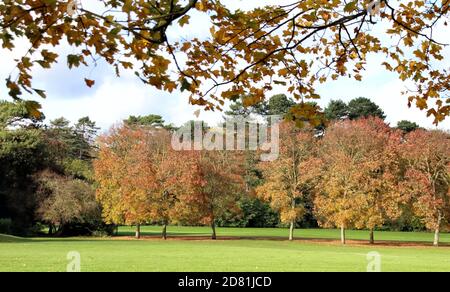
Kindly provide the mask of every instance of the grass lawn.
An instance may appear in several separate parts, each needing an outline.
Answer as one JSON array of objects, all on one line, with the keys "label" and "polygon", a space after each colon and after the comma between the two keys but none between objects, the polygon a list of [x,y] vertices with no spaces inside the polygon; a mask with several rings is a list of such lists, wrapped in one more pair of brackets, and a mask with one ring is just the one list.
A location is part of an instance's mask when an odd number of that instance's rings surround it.
[{"label": "grass lawn", "polygon": [[[369,252],[375,251],[381,254],[382,271],[450,271],[450,247],[412,247],[364,246],[359,245],[341,246],[334,243],[319,243],[307,241],[262,240],[258,239],[224,240],[211,241],[207,240],[173,240],[163,241],[158,239],[144,240],[132,240],[124,238],[76,238],[56,239],[38,238],[24,239],[0,235],[0,271],[65,271],[68,263],[67,252],[76,251],[81,254],[81,271],[293,271],[365,271],[368,263],[366,257]],[[286,230],[280,229],[218,229],[218,236],[236,236],[243,237],[252,236],[267,237],[286,236]],[[384,232],[375,234],[379,239],[388,240],[423,241],[432,239],[432,235],[425,233],[407,233]],[[340,232],[333,230],[298,230],[297,235],[306,238],[336,238]],[[170,235],[207,235],[210,231],[206,228],[190,228],[170,227]],[[349,232],[348,235],[353,239],[366,239],[367,234],[363,232]],[[155,235],[160,228],[144,227],[144,235]],[[120,229],[120,235],[132,235],[132,229],[124,227]],[[450,237],[445,233],[443,240],[450,243]]]}]

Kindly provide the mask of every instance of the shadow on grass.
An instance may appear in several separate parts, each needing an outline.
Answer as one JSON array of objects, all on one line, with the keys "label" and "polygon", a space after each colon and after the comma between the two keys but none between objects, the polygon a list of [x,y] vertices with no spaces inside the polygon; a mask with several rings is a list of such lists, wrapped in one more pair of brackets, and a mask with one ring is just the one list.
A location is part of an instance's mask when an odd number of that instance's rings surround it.
[{"label": "shadow on grass", "polygon": [[[118,236],[101,238],[97,237],[50,237],[28,238],[19,237],[8,235],[0,234],[0,244],[5,243],[86,243],[92,243],[104,241],[118,241],[141,242],[157,240],[162,240],[160,232],[143,232],[139,240],[134,238],[134,232],[119,232]],[[394,241],[380,240],[371,245],[367,240],[357,240],[353,239],[347,241],[347,246],[367,246],[390,247],[433,247],[432,243],[420,241]],[[286,237],[272,236],[222,236],[218,235],[217,241],[238,241],[242,240],[263,241],[272,241],[285,242],[289,240]],[[168,241],[213,241],[211,235],[198,233],[197,234],[187,233],[168,233]],[[299,237],[293,240],[296,242],[318,244],[337,245],[342,246],[339,240],[335,239],[313,238],[303,238]],[[439,247],[450,248],[450,243],[441,243]]]},{"label": "shadow on grass", "polygon": [[[317,244],[322,244],[342,246],[391,247],[417,247],[419,248],[434,247],[431,242],[415,241],[379,240],[372,244],[367,240],[361,239],[348,239],[346,245],[343,245],[339,239],[331,238],[306,238],[298,237],[293,240],[293,242],[299,242]],[[272,241],[285,242],[289,241],[286,237],[276,236],[217,236],[217,240],[212,240],[211,235],[205,234],[179,233],[172,233],[174,234],[169,234],[167,240],[172,241],[238,241],[242,240],[259,241]],[[161,236],[157,233],[147,232],[141,235],[141,240],[143,241],[162,240]],[[118,234],[120,235],[113,237],[117,240],[134,240],[138,241],[138,239],[134,239],[134,233],[122,232]],[[439,247],[450,248],[450,243],[441,243]],[[124,236],[120,234],[130,234]]]},{"label": "shadow on grass", "polygon": [[[199,236],[210,236],[210,233],[204,232],[206,233],[202,233],[176,232],[167,232],[167,236],[170,237],[190,236],[194,237]],[[162,236],[162,232],[155,232],[143,231],[142,233],[141,231],[141,236],[157,237],[161,237]],[[135,233],[131,231],[119,231],[117,235],[114,236],[117,237],[131,237],[135,236]]]}]

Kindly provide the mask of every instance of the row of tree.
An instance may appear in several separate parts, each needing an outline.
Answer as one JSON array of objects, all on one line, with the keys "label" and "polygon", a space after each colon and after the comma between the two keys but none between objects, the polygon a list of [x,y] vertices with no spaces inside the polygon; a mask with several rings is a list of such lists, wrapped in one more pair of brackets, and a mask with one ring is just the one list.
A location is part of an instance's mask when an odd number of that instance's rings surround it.
[{"label": "row of tree", "polygon": [[[111,232],[114,224],[190,224],[211,224],[215,238],[215,226],[268,227],[291,225],[291,238],[296,227],[332,226],[346,228],[430,229],[437,230],[446,226],[446,207],[448,195],[444,196],[449,169],[443,171],[444,159],[439,169],[429,160],[418,161],[419,157],[448,157],[448,146],[445,133],[418,130],[417,124],[405,121],[399,123],[398,129],[391,129],[380,120],[385,116],[379,107],[366,98],[357,98],[347,104],[341,101],[332,101],[323,112],[326,121],[313,129],[295,127],[293,123],[284,123],[281,128],[281,158],[271,163],[259,163],[259,153],[247,151],[235,152],[173,151],[170,145],[171,134],[175,127],[166,124],[161,116],[154,115],[131,117],[96,141],[98,127],[88,118],[83,118],[73,125],[63,118],[57,119],[45,126],[43,119],[30,116],[25,103],[0,102],[0,219],[0,232],[23,234],[40,232],[43,224],[49,227],[50,234],[61,235],[90,234],[95,231]],[[226,114],[227,116],[284,115],[289,119],[296,104],[284,95],[278,95],[256,106],[246,108],[239,99]],[[439,174],[427,174],[425,167],[435,169]],[[379,120],[361,119],[376,116]],[[436,182],[429,182],[429,177],[436,178]],[[366,219],[356,217],[363,214],[367,215]],[[440,210],[434,216],[430,210]]]},{"label": "row of tree", "polygon": [[370,231],[370,242],[374,243],[374,230],[401,218],[411,220],[418,217],[426,228],[435,232],[434,244],[439,245],[439,234],[442,228],[449,226],[446,219],[450,213],[450,134],[439,131],[416,130],[407,134],[391,128],[378,118],[364,118],[364,119],[340,121],[330,125],[322,139],[317,139],[311,131],[301,130],[288,123],[282,125],[282,134],[280,158],[274,162],[263,163],[263,173],[266,180],[256,191],[263,198],[269,201],[272,207],[280,211],[282,220],[291,225],[291,240],[295,222],[302,219],[308,206],[312,202],[314,215],[320,225],[326,227],[341,227],[341,241],[345,244],[345,232],[346,228],[366,229]]},{"label": "row of tree", "polygon": [[[109,133],[101,137],[99,156],[94,165],[97,184],[97,197],[103,208],[103,216],[107,223],[137,225],[136,236],[140,236],[140,225],[145,224],[163,224],[163,238],[169,223],[188,224],[209,224],[212,228],[212,238],[216,238],[215,227],[220,218],[240,210],[242,197],[254,197],[269,204],[272,210],[278,213],[281,222],[290,226],[289,238],[293,239],[295,226],[307,217],[312,217],[320,226],[341,228],[342,242],[345,243],[345,230],[351,228],[369,230],[370,243],[374,243],[374,230],[399,221],[419,220],[426,228],[435,232],[434,244],[439,245],[439,234],[443,228],[447,228],[447,220],[450,210],[450,136],[444,132],[410,128],[411,122],[406,129],[391,128],[383,121],[384,113],[367,99],[361,98],[350,102],[352,110],[347,110],[318,135],[317,128],[307,127],[299,128],[289,120],[280,125],[280,157],[272,162],[258,162],[258,153],[247,151],[174,151],[170,145],[171,132],[160,125],[156,127],[142,123],[126,123],[122,126],[112,128]],[[284,96],[275,96],[268,105],[262,104],[256,109],[246,108],[237,102],[227,115],[262,113],[289,115],[290,101]],[[332,102],[326,111],[328,115],[334,111],[330,107],[339,102]]]}]

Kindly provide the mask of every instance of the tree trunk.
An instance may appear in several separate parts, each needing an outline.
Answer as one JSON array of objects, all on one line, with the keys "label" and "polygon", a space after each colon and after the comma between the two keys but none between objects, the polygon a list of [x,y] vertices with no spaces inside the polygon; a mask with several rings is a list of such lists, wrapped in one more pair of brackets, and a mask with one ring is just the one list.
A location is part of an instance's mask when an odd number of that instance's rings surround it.
[{"label": "tree trunk", "polygon": [[434,237],[434,241],[433,245],[436,247],[440,246],[439,245],[440,237],[440,230],[438,227],[435,231]]},{"label": "tree trunk", "polygon": [[48,235],[51,236],[53,236],[54,230],[53,224],[50,224],[49,227]]},{"label": "tree trunk", "polygon": [[167,240],[167,224],[164,224],[162,232],[162,238],[165,240]]},{"label": "tree trunk", "polygon": [[291,242],[294,238],[294,231],[295,225],[294,221],[291,221],[290,226],[289,237],[289,239]]},{"label": "tree trunk", "polygon": [[211,224],[212,232],[212,240],[216,240],[217,239],[216,230],[215,222],[213,220]]},{"label": "tree trunk", "polygon": [[437,223],[437,228],[435,230],[434,240],[433,245],[437,247],[439,246],[440,236],[440,228],[442,219],[441,215],[439,215]]},{"label": "tree trunk", "polygon": [[346,240],[345,227],[344,225],[341,225],[341,242],[344,246],[346,244]]},{"label": "tree trunk", "polygon": [[372,244],[374,244],[375,243],[374,238],[374,229],[370,229],[370,239],[369,243]]},{"label": "tree trunk", "polygon": [[137,224],[136,227],[136,233],[135,235],[136,239],[140,239],[141,235],[141,231],[140,224]]}]

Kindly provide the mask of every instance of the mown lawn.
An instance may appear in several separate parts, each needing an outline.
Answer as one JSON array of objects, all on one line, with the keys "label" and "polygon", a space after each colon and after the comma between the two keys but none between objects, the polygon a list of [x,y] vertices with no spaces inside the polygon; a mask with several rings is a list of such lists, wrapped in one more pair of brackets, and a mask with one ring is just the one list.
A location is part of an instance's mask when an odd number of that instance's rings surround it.
[{"label": "mown lawn", "polygon": [[[81,271],[88,271],[367,271],[367,253],[375,251],[381,255],[382,271],[450,271],[450,247],[414,247],[361,246],[357,245],[341,246],[334,243],[319,243],[308,241],[263,240],[257,239],[223,240],[212,241],[208,240],[172,240],[164,241],[159,239],[143,240],[132,240],[124,238],[74,238],[58,239],[36,238],[28,239],[0,236],[0,271],[65,271],[68,263],[67,252],[78,251],[81,256]],[[268,229],[219,229],[219,236],[285,236],[286,230]],[[428,240],[432,234],[410,233],[401,234],[381,232],[376,235],[381,239],[416,241]],[[299,230],[296,235],[313,238],[334,238],[338,232],[333,230]],[[201,235],[209,233],[207,228],[187,228],[173,227],[169,229],[171,235]],[[143,228],[145,235],[155,235],[159,228],[147,227]],[[349,236],[354,239],[365,238],[365,233],[349,232]],[[123,227],[119,230],[121,235],[131,235],[132,229]],[[448,234],[444,234],[443,239],[448,242]]]}]

